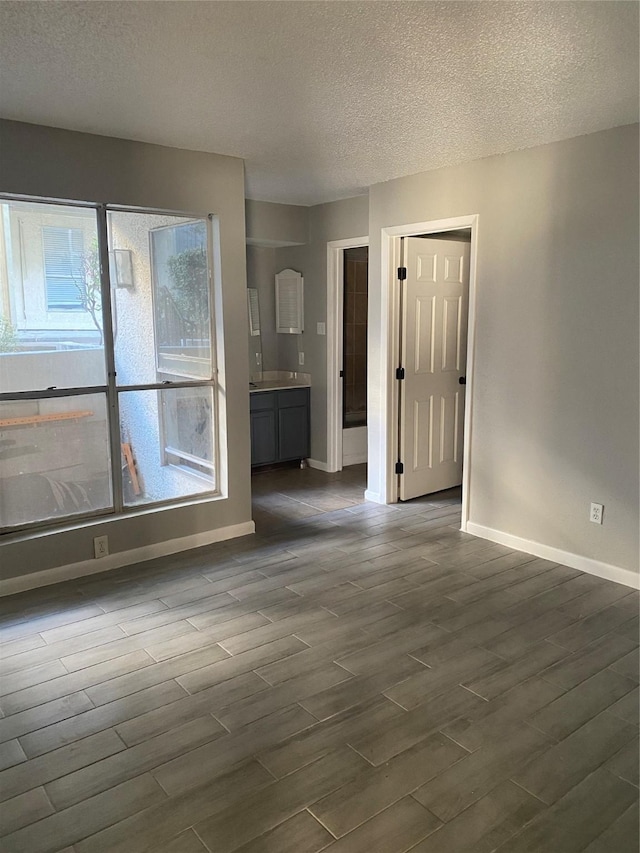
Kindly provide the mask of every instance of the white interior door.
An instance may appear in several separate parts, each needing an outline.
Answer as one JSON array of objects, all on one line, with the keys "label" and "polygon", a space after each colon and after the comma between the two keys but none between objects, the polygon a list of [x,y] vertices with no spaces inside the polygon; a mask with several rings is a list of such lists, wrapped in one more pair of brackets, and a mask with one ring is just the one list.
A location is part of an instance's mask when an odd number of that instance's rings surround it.
[{"label": "white interior door", "polygon": [[467,329],[470,243],[459,241],[414,237],[403,239],[406,277],[403,283],[401,346],[401,362],[405,372],[400,391],[400,459],[403,464],[399,492],[400,499],[405,500],[460,485],[462,474],[465,387],[458,381],[465,375]]}]

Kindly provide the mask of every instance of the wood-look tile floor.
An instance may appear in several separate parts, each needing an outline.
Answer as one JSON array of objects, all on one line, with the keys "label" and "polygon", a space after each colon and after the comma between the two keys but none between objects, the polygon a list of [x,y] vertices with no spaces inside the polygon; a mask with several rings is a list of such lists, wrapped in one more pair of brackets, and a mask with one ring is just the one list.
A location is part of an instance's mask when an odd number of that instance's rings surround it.
[{"label": "wood-look tile floor", "polygon": [[392,508],[363,503],[364,473],[360,467],[335,475],[293,470],[254,476],[257,535],[1,601],[0,849],[9,853],[99,853],[103,851],[170,853],[466,853],[638,852],[638,595],[630,589],[459,533],[459,494],[443,493]]}]

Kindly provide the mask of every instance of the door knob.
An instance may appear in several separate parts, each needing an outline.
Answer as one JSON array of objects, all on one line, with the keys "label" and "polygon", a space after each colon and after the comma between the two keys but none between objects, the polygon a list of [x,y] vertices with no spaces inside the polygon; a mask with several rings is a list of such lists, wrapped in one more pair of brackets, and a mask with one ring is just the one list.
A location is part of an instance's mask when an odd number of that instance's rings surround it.
[{"label": "door knob", "polygon": [[466,377],[464,376],[460,376],[458,381],[460,385],[466,385]]}]

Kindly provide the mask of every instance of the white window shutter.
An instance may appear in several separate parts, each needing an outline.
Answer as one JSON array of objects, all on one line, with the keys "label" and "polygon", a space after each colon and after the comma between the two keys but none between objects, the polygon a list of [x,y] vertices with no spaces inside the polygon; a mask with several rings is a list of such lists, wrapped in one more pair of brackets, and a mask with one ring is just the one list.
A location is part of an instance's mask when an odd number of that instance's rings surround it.
[{"label": "white window shutter", "polygon": [[247,288],[249,326],[249,332],[250,336],[260,336],[260,324],[259,305],[258,290],[254,288]]},{"label": "white window shutter", "polygon": [[303,278],[301,274],[291,269],[286,269],[275,275],[276,291],[276,324],[278,333],[295,334],[302,334],[304,325],[303,302]]}]

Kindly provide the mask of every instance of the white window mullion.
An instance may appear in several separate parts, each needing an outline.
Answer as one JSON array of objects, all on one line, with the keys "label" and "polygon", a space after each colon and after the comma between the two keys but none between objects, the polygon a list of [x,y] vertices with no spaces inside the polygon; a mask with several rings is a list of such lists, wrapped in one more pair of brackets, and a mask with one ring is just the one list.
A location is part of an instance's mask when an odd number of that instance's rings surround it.
[{"label": "white window mullion", "polygon": [[107,213],[106,208],[103,204],[97,209],[98,223],[98,249],[100,261],[101,283],[101,304],[107,376],[107,389],[111,459],[112,492],[115,512],[121,512],[124,505],[121,463],[120,419],[118,393],[116,386],[115,348],[113,326],[108,246]]}]

